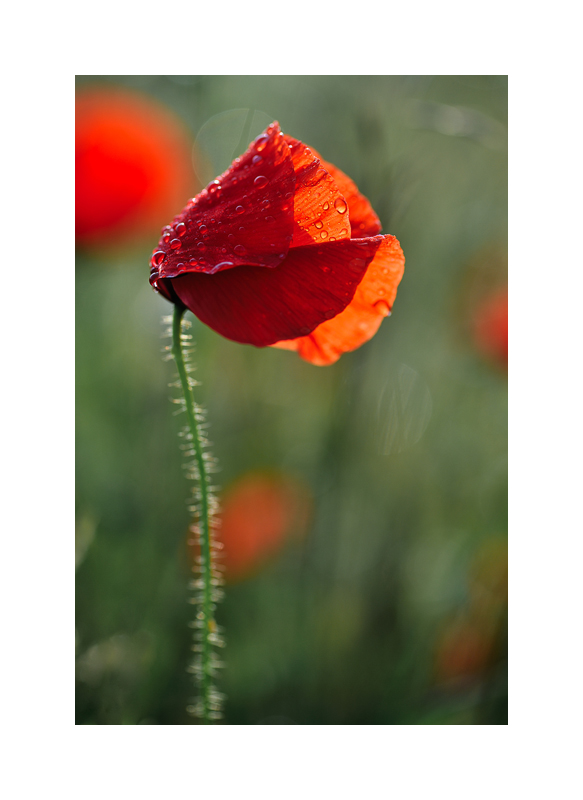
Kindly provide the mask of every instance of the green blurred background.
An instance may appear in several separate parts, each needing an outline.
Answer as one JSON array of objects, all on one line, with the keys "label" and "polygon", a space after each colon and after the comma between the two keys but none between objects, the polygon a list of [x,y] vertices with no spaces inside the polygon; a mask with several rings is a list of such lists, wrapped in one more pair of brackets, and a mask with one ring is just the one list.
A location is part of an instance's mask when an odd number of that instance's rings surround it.
[{"label": "green blurred background", "polygon": [[[353,178],[379,215],[385,232],[398,236],[407,260],[393,312],[370,342],[327,368],[314,367],[290,352],[244,346],[225,340],[190,316],[196,343],[197,399],[207,408],[214,454],[222,466],[216,482],[226,488],[248,473],[265,470],[295,479],[313,499],[306,534],[284,541],[276,554],[245,577],[229,585],[216,614],[228,640],[218,687],[227,695],[224,724],[507,724],[507,367],[476,338],[476,321],[492,296],[507,285],[507,81],[505,76],[170,76],[84,77],[77,78],[77,94],[93,86],[119,87],[154,98],[181,119],[195,150],[199,178],[209,179],[201,148],[242,136],[246,112],[215,116],[234,109],[254,109],[257,121],[278,119],[283,131],[307,143]],[[170,403],[173,364],[162,361],[161,317],[172,308],[148,286],[149,258],[160,234],[156,226],[126,244],[78,245],[76,288],[76,462],[76,596],[77,724],[197,724],[185,711],[194,691],[189,673],[192,607],[188,602],[187,493],[176,431],[184,424]],[[202,187],[193,170],[192,194]]]}]

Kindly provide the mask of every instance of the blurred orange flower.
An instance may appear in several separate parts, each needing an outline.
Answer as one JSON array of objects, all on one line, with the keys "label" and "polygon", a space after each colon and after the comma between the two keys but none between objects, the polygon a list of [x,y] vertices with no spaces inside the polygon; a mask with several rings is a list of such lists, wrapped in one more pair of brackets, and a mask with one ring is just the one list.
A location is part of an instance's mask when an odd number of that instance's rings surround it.
[{"label": "blurred orange flower", "polygon": [[306,532],[311,510],[311,499],[308,489],[296,479],[286,475],[252,472],[243,476],[225,492],[221,502],[220,524],[216,537],[223,545],[220,560],[224,567],[226,580],[231,581],[239,580],[252,574],[281,549],[284,543],[292,537],[302,536]]},{"label": "blurred orange flower", "polygon": [[76,96],[75,163],[76,181],[76,243],[87,246],[100,246],[120,243],[142,236],[155,235],[168,216],[197,187],[191,161],[191,147],[188,135],[181,122],[166,107],[151,99],[131,91],[117,88],[89,87],[79,91]]},{"label": "blurred orange flower", "polygon": [[503,366],[507,367],[508,361],[508,293],[506,288],[487,298],[478,308],[474,320],[474,338],[477,346],[484,355]]}]

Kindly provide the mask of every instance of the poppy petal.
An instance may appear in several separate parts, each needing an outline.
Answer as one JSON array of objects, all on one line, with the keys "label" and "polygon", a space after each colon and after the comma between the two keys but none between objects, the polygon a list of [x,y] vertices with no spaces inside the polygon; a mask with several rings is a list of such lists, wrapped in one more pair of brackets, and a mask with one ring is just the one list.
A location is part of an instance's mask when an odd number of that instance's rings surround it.
[{"label": "poppy petal", "polygon": [[330,173],[323,166],[319,157],[308,147],[301,142],[284,134],[284,139],[289,146],[296,176],[296,186],[294,198],[294,229],[291,247],[319,244],[325,241],[335,241],[350,238],[350,224],[347,212],[347,202]]},{"label": "poppy petal", "polygon": [[243,343],[266,346],[284,339],[295,339],[299,336],[306,336],[324,321],[337,315],[349,304],[369,265],[384,242],[384,238],[380,236],[359,240],[345,240],[316,247],[312,246],[291,249],[282,263],[271,270],[253,266],[244,266],[219,272],[214,275],[188,273],[169,281],[180,300],[203,322],[225,337]]},{"label": "poppy petal", "polygon": [[402,277],[405,259],[399,243],[393,235],[375,236],[374,241],[381,239],[382,243],[370,264],[349,305],[335,317],[324,322],[309,334],[291,341],[280,341],[273,346],[298,352],[301,357],[313,364],[323,366],[334,363],[345,352],[354,350],[370,339],[376,333],[384,317],[389,315],[397,292],[397,288]]},{"label": "poppy petal", "polygon": [[273,122],[250,146],[243,156],[236,159],[228,170],[211,183],[198,195],[190,201],[182,212],[164,229],[157,250],[152,257],[151,266],[154,273],[149,281],[153,284],[159,279],[172,278],[184,273],[198,272],[211,274],[242,265],[274,267],[284,259],[289,249],[293,234],[293,207],[291,202],[296,180],[290,152],[277,122]]},{"label": "poppy petal", "polygon": [[320,159],[322,165],[331,175],[348,203],[350,224],[353,238],[359,238],[376,235],[380,232],[382,227],[379,219],[367,198],[360,193],[355,183],[336,166],[324,160],[316,151],[311,148],[315,156]]}]

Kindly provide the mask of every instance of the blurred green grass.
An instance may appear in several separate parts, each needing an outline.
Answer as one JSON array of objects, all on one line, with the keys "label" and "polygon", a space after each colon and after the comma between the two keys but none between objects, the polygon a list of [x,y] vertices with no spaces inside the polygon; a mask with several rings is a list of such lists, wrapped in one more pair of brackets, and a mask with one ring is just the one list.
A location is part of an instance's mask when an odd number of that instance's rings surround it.
[{"label": "blurred green grass", "polygon": [[[306,539],[290,545],[258,575],[228,588],[217,618],[226,629],[227,649],[219,687],[226,693],[225,724],[507,724],[505,605],[495,593],[475,613],[473,567],[491,543],[504,542],[507,534],[507,381],[505,371],[486,361],[474,347],[470,330],[475,301],[488,287],[506,284],[507,194],[507,84],[505,76],[420,76],[406,77],[134,76],[100,79],[148,93],[176,111],[195,135],[208,118],[231,108],[255,108],[278,120],[284,131],[310,144],[354,179],[380,216],[384,232],[396,234],[406,255],[406,267],[393,312],[372,341],[329,368],[316,368],[286,351],[253,348],[226,341],[193,319],[199,402],[207,407],[222,487],[253,468],[279,469],[305,480],[314,496],[314,517]],[[183,424],[168,401],[172,365],[161,361],[161,317],[171,309],[148,285],[148,259],[160,233],[156,229],[142,247],[110,254],[78,253],[76,286],[77,514],[80,541],[88,543],[77,572],[77,724],[193,724],[184,708],[193,692],[187,670],[190,643],[186,533],[189,522],[177,430]],[[491,656],[477,668],[461,658],[462,669],[439,670],[443,630],[470,613],[472,630],[490,636]]]}]

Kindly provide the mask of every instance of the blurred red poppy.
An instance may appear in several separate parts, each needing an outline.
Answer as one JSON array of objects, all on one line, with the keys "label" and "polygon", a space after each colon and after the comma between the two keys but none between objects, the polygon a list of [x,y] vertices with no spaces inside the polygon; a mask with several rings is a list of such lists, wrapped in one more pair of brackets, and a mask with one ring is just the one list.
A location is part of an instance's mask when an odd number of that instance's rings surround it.
[{"label": "blurred red poppy", "polygon": [[89,87],[78,92],[76,98],[75,166],[76,178],[76,242],[82,245],[109,245],[140,236],[151,235],[196,185],[193,173],[189,138],[180,121],[165,107],[155,101],[127,90],[98,87]]},{"label": "blurred red poppy", "polygon": [[220,523],[216,537],[222,544],[220,563],[224,565],[226,579],[232,581],[244,578],[258,569],[277,552],[290,536],[298,537],[305,533],[309,518],[311,505],[309,492],[305,486],[287,475],[256,473],[249,473],[237,481],[225,494],[222,500],[222,510],[219,516]]},{"label": "blurred red poppy", "polygon": [[508,293],[506,288],[487,298],[477,309],[474,320],[474,336],[477,347],[485,356],[503,366],[507,367],[508,363]]},{"label": "blurred red poppy", "polygon": [[345,352],[355,349],[373,336],[383,318],[390,313],[403,272],[405,258],[395,236],[379,235],[380,223],[371,206],[348,177],[297,140],[283,134],[275,121],[222,176],[211,182],[165,229],[151,260],[151,284],[169,300],[185,305],[200,319],[228,339],[261,347],[272,345],[298,351],[303,358],[317,365],[331,364]]},{"label": "blurred red poppy", "polygon": [[488,666],[494,645],[494,632],[468,616],[464,615],[448,624],[438,640],[436,650],[436,679],[441,682],[447,682],[476,677],[482,673]]},{"label": "blurred red poppy", "polygon": [[497,652],[501,643],[501,631],[507,611],[508,587],[508,550],[506,538],[492,537],[487,539],[478,547],[471,562],[468,577],[468,600],[466,608],[446,623],[437,640],[435,656],[436,676],[439,681],[447,682],[480,677],[499,656]]}]

